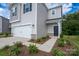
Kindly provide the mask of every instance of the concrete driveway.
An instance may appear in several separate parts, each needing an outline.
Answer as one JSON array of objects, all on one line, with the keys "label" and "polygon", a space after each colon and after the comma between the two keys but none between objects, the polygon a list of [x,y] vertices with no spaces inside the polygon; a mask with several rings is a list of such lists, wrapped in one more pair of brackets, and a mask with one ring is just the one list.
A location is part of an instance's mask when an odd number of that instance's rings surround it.
[{"label": "concrete driveway", "polygon": [[0,48],[1,48],[7,45],[11,45],[10,46],[17,42],[25,42],[29,41],[29,40],[25,38],[13,37],[8,37],[6,38],[0,38]]}]

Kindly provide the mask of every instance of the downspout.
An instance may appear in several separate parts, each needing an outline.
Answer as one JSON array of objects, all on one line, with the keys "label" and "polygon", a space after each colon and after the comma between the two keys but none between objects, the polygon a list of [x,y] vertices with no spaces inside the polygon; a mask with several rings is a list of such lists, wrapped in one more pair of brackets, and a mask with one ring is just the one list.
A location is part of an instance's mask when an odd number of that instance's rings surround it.
[{"label": "downspout", "polygon": [[20,5],[20,18],[19,16],[21,22],[21,3]]}]

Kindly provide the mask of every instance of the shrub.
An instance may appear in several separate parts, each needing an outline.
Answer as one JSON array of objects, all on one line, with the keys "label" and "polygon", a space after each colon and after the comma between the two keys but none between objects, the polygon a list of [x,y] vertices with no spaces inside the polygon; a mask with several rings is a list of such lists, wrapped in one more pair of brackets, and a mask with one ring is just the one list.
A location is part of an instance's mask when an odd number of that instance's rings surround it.
[{"label": "shrub", "polygon": [[69,40],[66,40],[66,44],[68,45],[72,45],[71,44]]},{"label": "shrub", "polygon": [[35,46],[37,45],[32,45],[30,44],[28,48],[30,54],[36,54],[38,51],[37,47]]},{"label": "shrub", "polygon": [[15,43],[12,47],[11,45],[10,51],[10,55],[14,55],[14,56],[18,55],[21,51],[21,47],[23,46],[21,42],[19,42]]},{"label": "shrub", "polygon": [[60,47],[64,47],[65,43],[65,40],[62,38],[60,38],[58,42],[58,46]]},{"label": "shrub", "polygon": [[19,55],[20,51],[21,53],[21,48],[17,47],[12,47],[10,50],[10,55],[15,55],[13,56]]},{"label": "shrub", "polygon": [[11,47],[9,45],[5,45],[7,46],[3,47],[4,51],[6,49],[8,49]]},{"label": "shrub", "polygon": [[6,37],[10,36],[9,35],[9,33],[8,34],[7,32],[2,34]]},{"label": "shrub", "polygon": [[15,46],[20,47],[24,46],[23,45],[21,42],[17,42],[16,41]]},{"label": "shrub", "polygon": [[3,35],[3,33],[0,33],[0,35]]},{"label": "shrub", "polygon": [[11,47],[10,50],[10,55],[14,55],[14,56],[18,55],[21,51],[21,48],[16,46],[17,45],[15,45]]},{"label": "shrub", "polygon": [[60,38],[63,38],[63,33],[61,33],[60,36]]},{"label": "shrub", "polygon": [[56,49],[52,49],[52,55],[57,56],[64,56],[65,55],[63,51],[60,50],[55,48]]},{"label": "shrub", "polygon": [[42,39],[46,39],[46,37],[42,37]]},{"label": "shrub", "polygon": [[10,36],[10,33],[4,32],[5,33],[0,33],[0,37],[6,37]]},{"label": "shrub", "polygon": [[46,37],[48,40],[50,38],[48,34]]},{"label": "shrub", "polygon": [[41,42],[43,40],[40,38],[35,41],[37,42]]}]

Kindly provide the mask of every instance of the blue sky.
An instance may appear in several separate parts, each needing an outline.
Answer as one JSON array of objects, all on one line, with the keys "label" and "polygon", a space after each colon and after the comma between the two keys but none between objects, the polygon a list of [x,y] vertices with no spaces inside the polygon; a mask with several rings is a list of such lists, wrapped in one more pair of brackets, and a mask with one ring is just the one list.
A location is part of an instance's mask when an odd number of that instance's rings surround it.
[{"label": "blue sky", "polygon": [[[79,10],[79,3],[64,3],[62,4],[63,6],[63,14],[72,13],[73,13]],[[10,12],[8,8],[9,7],[8,4],[4,3],[0,3],[0,15],[6,17],[6,18],[10,18]],[[48,8],[52,8],[58,5],[59,4],[53,3],[49,4],[46,4]]]}]

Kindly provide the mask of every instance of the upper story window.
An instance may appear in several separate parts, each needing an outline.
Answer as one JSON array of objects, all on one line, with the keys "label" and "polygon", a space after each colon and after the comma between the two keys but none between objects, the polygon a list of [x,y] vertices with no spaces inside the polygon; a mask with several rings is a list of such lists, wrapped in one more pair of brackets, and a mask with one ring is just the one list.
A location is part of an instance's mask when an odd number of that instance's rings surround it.
[{"label": "upper story window", "polygon": [[17,14],[17,7],[13,7],[12,10],[12,16],[16,16]]},{"label": "upper story window", "polygon": [[27,3],[23,5],[23,13],[24,13],[28,12],[32,10],[32,3]]},{"label": "upper story window", "polygon": [[56,12],[55,10],[52,10],[52,11],[53,16]]}]

